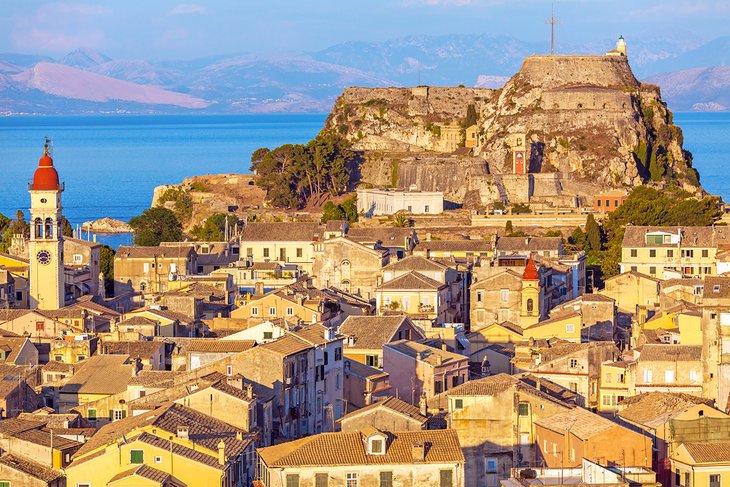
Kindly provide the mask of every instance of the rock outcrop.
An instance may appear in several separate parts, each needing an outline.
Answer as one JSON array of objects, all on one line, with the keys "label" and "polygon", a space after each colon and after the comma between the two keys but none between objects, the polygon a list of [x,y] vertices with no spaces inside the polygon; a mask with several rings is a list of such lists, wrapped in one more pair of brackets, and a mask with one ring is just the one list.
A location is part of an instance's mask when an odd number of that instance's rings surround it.
[{"label": "rock outcrop", "polygon": [[[345,135],[364,155],[365,162],[361,169],[361,182],[374,185],[407,187],[412,183],[425,190],[443,190],[450,199],[461,203],[467,193],[478,192],[485,204],[499,199],[517,202],[540,200],[558,207],[578,199],[585,203],[596,192],[611,189],[627,189],[653,180],[658,183],[670,180],[695,193],[701,192],[697,173],[691,166],[691,154],[683,150],[681,129],[674,125],[657,86],[641,83],[634,77],[626,56],[533,56],[526,58],[520,70],[500,89],[453,87],[379,88],[348,88],[341,94],[324,128]],[[517,134],[525,134],[530,148],[529,164],[532,175],[513,177],[509,140]],[[476,134],[475,146],[469,150],[459,149],[465,142],[465,125],[474,123]]]},{"label": "rock outcrop", "polygon": [[102,234],[132,233],[131,227],[126,223],[122,221],[110,218],[102,218],[92,222],[84,222],[81,227],[82,230]]}]

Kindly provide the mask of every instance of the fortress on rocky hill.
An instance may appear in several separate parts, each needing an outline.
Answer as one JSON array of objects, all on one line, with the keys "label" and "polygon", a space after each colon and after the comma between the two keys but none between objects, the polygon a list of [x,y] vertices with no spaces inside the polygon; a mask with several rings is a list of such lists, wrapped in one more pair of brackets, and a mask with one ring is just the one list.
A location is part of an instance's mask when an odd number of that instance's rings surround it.
[{"label": "fortress on rocky hill", "polygon": [[500,89],[422,86],[410,88],[347,88],[336,102],[324,128],[345,135],[365,157],[360,176],[361,183],[377,186],[406,188],[415,184],[420,190],[443,191],[448,199],[468,205],[489,205],[499,201],[556,207],[576,207],[587,203],[594,194],[613,189],[628,189],[653,179],[657,182],[672,180],[694,193],[701,190],[696,172],[691,166],[691,155],[682,149],[682,134],[662,100],[658,86],[639,82],[631,71],[622,37],[615,48],[604,55],[538,55],[527,57],[519,71]]}]

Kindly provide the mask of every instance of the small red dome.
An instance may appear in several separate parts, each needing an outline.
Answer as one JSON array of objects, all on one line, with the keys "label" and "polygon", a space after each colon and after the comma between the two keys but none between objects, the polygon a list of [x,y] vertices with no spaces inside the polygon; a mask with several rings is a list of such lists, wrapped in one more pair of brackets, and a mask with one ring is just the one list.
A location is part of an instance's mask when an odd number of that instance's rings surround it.
[{"label": "small red dome", "polygon": [[53,165],[53,161],[47,151],[44,151],[44,155],[39,159],[39,165],[34,174],[32,189],[35,190],[59,190],[59,177],[57,172]]},{"label": "small red dome", "polygon": [[539,274],[533,260],[532,255],[530,255],[528,262],[523,273],[523,280],[539,280]]}]

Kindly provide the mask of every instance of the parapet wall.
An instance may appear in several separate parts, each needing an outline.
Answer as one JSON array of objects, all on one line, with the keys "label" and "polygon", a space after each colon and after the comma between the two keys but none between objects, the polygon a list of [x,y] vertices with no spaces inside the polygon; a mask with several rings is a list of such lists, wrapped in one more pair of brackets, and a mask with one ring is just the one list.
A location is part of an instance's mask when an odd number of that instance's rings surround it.
[{"label": "parapet wall", "polygon": [[565,56],[561,55],[555,56],[537,55],[539,56],[530,56],[525,59],[519,73],[530,85],[541,86],[544,90],[566,86],[587,86],[613,88],[638,88],[640,84],[633,75],[626,57],[622,56]]},{"label": "parapet wall", "polygon": [[349,87],[344,90],[341,100],[347,105],[383,106],[391,108],[398,107],[406,107],[408,112],[413,115],[426,115],[430,113],[438,113],[447,114],[457,117],[464,117],[469,104],[478,105],[487,101],[494,90],[485,88],[451,87],[420,86],[405,88],[379,88]]}]

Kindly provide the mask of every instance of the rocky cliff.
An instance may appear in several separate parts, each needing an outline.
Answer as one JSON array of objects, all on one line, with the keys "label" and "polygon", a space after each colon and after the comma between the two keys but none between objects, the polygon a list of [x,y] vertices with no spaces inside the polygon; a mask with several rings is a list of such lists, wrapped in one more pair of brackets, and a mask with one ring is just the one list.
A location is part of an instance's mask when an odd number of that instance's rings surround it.
[{"label": "rocky cliff", "polygon": [[[486,205],[490,200],[531,201],[537,198],[556,206],[569,205],[569,198],[582,197],[583,202],[598,191],[632,187],[653,180],[658,183],[672,179],[693,193],[701,190],[696,172],[691,167],[691,155],[682,149],[682,134],[662,100],[658,86],[637,82],[625,56],[533,56],[526,58],[519,71],[499,90],[458,87],[370,88],[347,88],[338,99],[324,129],[344,134],[366,156],[360,179],[367,184],[403,187],[415,183],[422,189],[443,190],[451,200],[462,201],[471,192],[477,192]],[[526,134],[531,176],[513,177],[509,140],[517,134]],[[458,149],[465,144],[466,126],[473,124],[474,146],[471,150]]]}]

